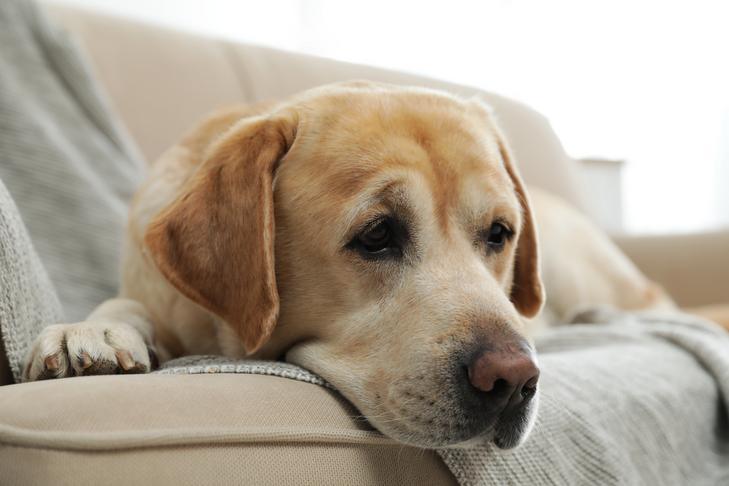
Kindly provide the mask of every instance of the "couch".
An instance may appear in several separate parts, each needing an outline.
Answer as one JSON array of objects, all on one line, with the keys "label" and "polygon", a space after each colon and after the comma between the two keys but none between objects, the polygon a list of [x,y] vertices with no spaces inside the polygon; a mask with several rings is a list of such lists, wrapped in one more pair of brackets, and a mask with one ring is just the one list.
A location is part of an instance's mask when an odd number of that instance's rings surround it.
[{"label": "couch", "polygon": [[[152,478],[163,484],[227,483],[256,484],[454,484],[455,478],[436,453],[394,443],[355,418],[357,412],[335,392],[295,381],[266,376],[221,374],[216,376],[103,376],[15,385],[3,389],[0,412],[14,410],[12,426],[23,430],[28,443],[3,448],[3,468],[13,477],[13,468],[37,467],[38,483],[112,483],[145,484]],[[359,78],[440,88],[468,96],[481,96],[492,105],[511,144],[526,182],[553,191],[584,210],[585,196],[578,183],[579,162],[568,157],[546,118],[523,104],[490,93],[412,75],[191,35],[137,22],[50,4],[50,14],[75,36],[87,54],[116,111],[147,162],[153,160],[199,118],[218,105],[280,98],[323,83]],[[682,306],[705,306],[729,301],[729,231],[685,236],[616,236],[616,241],[646,274],[662,284]],[[0,365],[1,384],[12,383],[6,367]]]}]

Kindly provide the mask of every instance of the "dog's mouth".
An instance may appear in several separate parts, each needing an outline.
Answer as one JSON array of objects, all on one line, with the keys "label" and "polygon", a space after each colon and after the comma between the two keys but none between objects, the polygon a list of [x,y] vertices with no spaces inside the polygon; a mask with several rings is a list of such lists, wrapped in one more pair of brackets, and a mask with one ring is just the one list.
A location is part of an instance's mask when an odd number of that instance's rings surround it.
[{"label": "dog's mouth", "polygon": [[491,393],[476,389],[468,379],[468,374],[457,365],[458,360],[446,358],[439,362],[431,361],[430,373],[425,368],[416,373],[403,373],[390,381],[383,381],[378,374],[375,379],[342,381],[340,374],[307,359],[304,345],[289,350],[286,356],[287,360],[312,370],[326,379],[361,412],[360,417],[386,436],[404,444],[426,449],[471,447],[492,443],[500,449],[510,449],[522,444],[529,434],[535,421],[538,407],[538,387],[536,383],[523,390],[521,398],[509,388],[496,387]]},{"label": "dog's mouth", "polygon": [[535,397],[521,408],[514,410],[507,409],[502,415],[496,425],[494,433],[493,441],[496,446],[501,449],[510,449],[516,447],[524,442],[530,433],[536,419],[538,408],[538,395],[535,394]]},{"label": "dog's mouth", "polygon": [[392,419],[380,421],[373,419],[380,414],[374,414],[370,421],[374,427],[384,434],[400,442],[422,448],[468,448],[491,443],[501,449],[509,449],[519,446],[526,440],[534,424],[538,408],[538,398],[535,393],[533,399],[511,408],[507,407],[497,413],[486,408],[480,412],[451,405],[433,404],[429,410],[400,410],[392,414]]}]

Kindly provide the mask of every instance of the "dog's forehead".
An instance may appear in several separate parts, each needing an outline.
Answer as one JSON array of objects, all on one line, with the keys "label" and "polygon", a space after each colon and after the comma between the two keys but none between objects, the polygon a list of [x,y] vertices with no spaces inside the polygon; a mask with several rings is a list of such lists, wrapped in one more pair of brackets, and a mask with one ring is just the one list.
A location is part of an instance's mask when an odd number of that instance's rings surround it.
[{"label": "dog's forehead", "polygon": [[317,100],[310,109],[307,119],[307,125],[301,133],[310,163],[317,165],[322,176],[330,179],[328,187],[349,194],[358,194],[361,185],[365,185],[371,177],[375,177],[390,169],[402,168],[419,171],[435,184],[445,189],[456,187],[458,180],[479,174],[499,175],[503,170],[503,162],[500,155],[496,130],[483,110],[478,106],[447,95],[415,91],[356,91],[332,94]]},{"label": "dog's forehead", "polygon": [[499,148],[498,135],[485,110],[474,104],[449,96],[423,91],[352,91],[323,95],[307,105],[304,125],[298,135],[297,157],[301,162],[298,171],[315,179],[313,183],[343,202],[356,197],[379,183],[386,184],[388,179],[407,172],[419,174],[428,184],[437,210],[444,219],[447,209],[456,205],[464,189],[476,185],[487,191],[491,188],[510,188],[511,183],[505,170]]}]

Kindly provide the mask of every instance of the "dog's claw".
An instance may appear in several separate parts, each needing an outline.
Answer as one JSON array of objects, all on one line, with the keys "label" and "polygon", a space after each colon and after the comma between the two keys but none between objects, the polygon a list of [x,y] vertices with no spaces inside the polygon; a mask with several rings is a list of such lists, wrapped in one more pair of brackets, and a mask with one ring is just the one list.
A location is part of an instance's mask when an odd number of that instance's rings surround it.
[{"label": "dog's claw", "polygon": [[52,355],[45,358],[44,363],[46,370],[50,371],[54,371],[58,370],[60,365],[59,360],[57,355]]},{"label": "dog's claw", "polygon": [[93,365],[93,361],[90,356],[86,353],[82,353],[81,358],[81,366],[84,370],[87,369]]},{"label": "dog's claw", "polygon": [[137,366],[129,351],[121,350],[116,352],[117,361],[123,370],[128,371]]}]

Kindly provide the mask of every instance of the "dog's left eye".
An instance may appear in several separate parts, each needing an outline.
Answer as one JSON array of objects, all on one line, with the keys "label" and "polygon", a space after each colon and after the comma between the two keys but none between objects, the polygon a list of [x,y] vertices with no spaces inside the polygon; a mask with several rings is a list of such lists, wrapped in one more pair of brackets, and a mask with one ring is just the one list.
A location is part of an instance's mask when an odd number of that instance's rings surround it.
[{"label": "dog's left eye", "polygon": [[504,224],[497,221],[492,224],[488,230],[484,231],[482,236],[489,250],[499,252],[503,249],[506,243],[514,233]]}]

